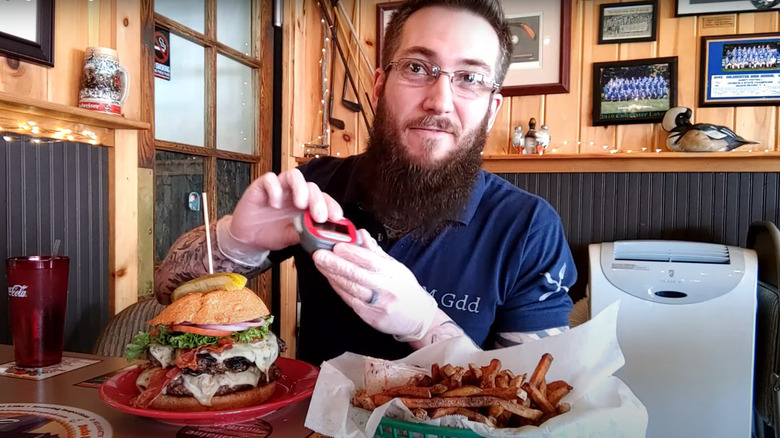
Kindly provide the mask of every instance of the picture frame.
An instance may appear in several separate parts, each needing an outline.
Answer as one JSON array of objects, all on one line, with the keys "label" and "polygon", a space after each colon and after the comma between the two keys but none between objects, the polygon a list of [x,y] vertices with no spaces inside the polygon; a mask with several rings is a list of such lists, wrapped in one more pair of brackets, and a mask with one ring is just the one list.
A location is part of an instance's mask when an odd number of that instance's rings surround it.
[{"label": "picture frame", "polygon": [[655,41],[658,18],[658,5],[656,0],[632,2],[604,4],[600,5],[599,16],[599,29],[598,44],[607,44]]},{"label": "picture frame", "polygon": [[593,115],[593,125],[598,126],[624,124],[660,123],[667,110],[677,105],[677,57],[666,57],[593,63],[593,89],[592,93]]},{"label": "picture frame", "polygon": [[757,33],[750,34],[707,36],[702,37],[701,42],[699,98],[699,106],[704,107],[729,106],[753,106],[780,105],[780,93],[777,86],[777,79],[780,75],[780,33]]},{"label": "picture frame", "polygon": [[571,32],[571,20],[572,0],[501,0],[505,15],[512,31],[515,48],[501,91],[502,96],[516,96],[569,93]]},{"label": "picture frame", "polygon": [[385,30],[393,13],[405,2],[402,1],[394,1],[396,2],[382,3],[377,4],[376,9],[376,68],[382,68],[382,52]]},{"label": "picture frame", "polygon": [[0,16],[0,54],[13,59],[18,59],[52,67],[54,66],[53,52],[54,38],[54,0],[32,0],[25,2],[17,2],[4,6],[3,12]]},{"label": "picture frame", "polygon": [[752,12],[775,11],[780,10],[780,0],[752,0],[748,1],[744,0],[676,0],[675,17],[683,16],[700,15]]}]

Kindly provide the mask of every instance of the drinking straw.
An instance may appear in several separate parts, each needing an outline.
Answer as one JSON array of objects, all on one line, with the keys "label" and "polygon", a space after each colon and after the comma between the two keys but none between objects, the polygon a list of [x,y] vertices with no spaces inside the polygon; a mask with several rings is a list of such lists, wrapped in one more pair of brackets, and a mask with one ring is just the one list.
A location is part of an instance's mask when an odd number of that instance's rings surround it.
[{"label": "drinking straw", "polygon": [[210,226],[208,210],[207,195],[205,192],[202,193],[203,209],[205,223],[207,244],[208,259],[209,269],[209,274],[213,274],[213,264],[211,244],[210,231]]},{"label": "drinking straw", "polygon": [[56,239],[54,243],[52,254],[54,256],[58,255],[58,251],[61,241],[60,239]]}]

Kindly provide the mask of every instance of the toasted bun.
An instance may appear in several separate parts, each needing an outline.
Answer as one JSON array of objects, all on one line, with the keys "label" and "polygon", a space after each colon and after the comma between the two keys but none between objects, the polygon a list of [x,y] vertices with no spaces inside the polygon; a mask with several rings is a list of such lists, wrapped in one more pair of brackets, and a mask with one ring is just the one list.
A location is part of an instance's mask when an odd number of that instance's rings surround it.
[{"label": "toasted bun", "polygon": [[270,313],[264,302],[251,290],[247,288],[237,290],[217,290],[205,293],[190,293],[173,302],[156,317],[147,323],[151,325],[167,325],[188,322],[196,324],[227,324],[247,321],[269,315]]},{"label": "toasted bun", "polygon": [[180,397],[161,394],[153,401],[149,408],[170,411],[185,411],[190,412],[235,409],[244,407],[257,405],[264,402],[274,394],[276,387],[276,381],[269,384],[223,396],[216,396],[212,398],[212,406],[201,405],[194,397]]}]

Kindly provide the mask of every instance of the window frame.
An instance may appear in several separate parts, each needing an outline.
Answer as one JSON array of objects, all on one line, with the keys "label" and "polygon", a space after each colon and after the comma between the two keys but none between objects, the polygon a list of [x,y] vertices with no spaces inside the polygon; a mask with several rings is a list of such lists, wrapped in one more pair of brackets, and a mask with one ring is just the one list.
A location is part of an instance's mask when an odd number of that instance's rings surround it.
[{"label": "window frame", "polygon": [[[142,79],[142,119],[151,123],[151,129],[142,134],[139,143],[139,168],[155,169],[156,150],[176,152],[200,156],[204,159],[204,188],[209,200],[209,218],[212,223],[217,220],[217,160],[222,159],[251,163],[250,181],[272,170],[273,76],[273,0],[251,0],[251,54],[247,55],[217,40],[217,0],[205,0],[205,14],[204,33],[199,32],[154,11],[154,0],[142,0],[142,66],[145,73]],[[165,27],[171,33],[204,47],[205,87],[205,124],[204,146],[197,146],[155,139],[154,120],[155,81],[154,72],[154,31],[156,26]],[[254,131],[256,154],[248,154],[217,149],[216,138],[217,103],[216,99],[217,85],[217,57],[218,53],[252,68],[252,76],[256,117]],[[252,280],[250,286],[269,304],[271,295],[271,275],[267,273]]]}]

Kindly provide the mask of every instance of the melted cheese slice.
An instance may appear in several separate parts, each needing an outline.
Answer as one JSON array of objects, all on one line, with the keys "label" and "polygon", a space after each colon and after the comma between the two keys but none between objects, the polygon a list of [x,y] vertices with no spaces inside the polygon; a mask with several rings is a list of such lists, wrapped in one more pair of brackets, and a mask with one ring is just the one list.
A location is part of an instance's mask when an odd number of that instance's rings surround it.
[{"label": "melted cheese slice", "polygon": [[[277,338],[272,332],[261,341],[249,344],[239,343],[233,343],[232,347],[221,352],[207,352],[219,363],[234,357],[244,357],[255,365],[247,370],[239,373],[229,372],[215,375],[205,374],[194,376],[187,374],[182,374],[173,380],[182,380],[183,384],[202,405],[210,406],[213,397],[221,386],[234,387],[244,385],[256,386],[262,373],[267,373],[269,368],[278,357],[279,353]],[[153,343],[149,345],[149,353],[154,357],[165,367],[175,366],[174,348]],[[151,369],[141,373],[136,383],[141,389],[147,387]],[[163,395],[167,391],[163,389]]]},{"label": "melted cheese slice", "polygon": [[[244,385],[256,386],[260,376],[260,370],[254,367],[251,367],[245,371],[238,373],[229,373],[211,375],[209,374],[203,374],[196,376],[186,374],[182,374],[176,379],[182,379],[184,385],[202,405],[210,406],[213,397],[221,386],[234,387]],[[163,393],[167,392],[163,389]]]}]

